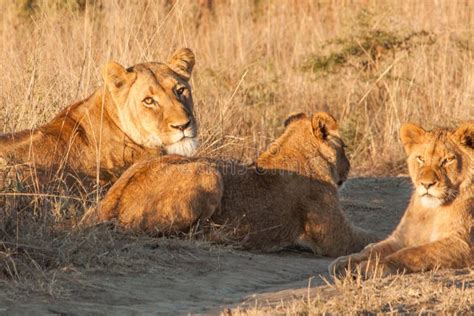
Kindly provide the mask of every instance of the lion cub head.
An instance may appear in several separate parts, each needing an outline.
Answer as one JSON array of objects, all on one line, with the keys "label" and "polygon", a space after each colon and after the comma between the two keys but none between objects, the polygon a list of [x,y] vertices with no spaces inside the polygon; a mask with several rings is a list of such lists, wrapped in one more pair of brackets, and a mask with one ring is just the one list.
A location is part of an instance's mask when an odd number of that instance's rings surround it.
[{"label": "lion cub head", "polygon": [[406,124],[402,126],[400,133],[401,140],[403,144],[408,157],[407,160],[411,178],[422,205],[428,208],[434,208],[448,204],[454,200],[462,190],[472,185],[474,170],[474,153],[473,149],[474,135],[474,123],[467,123],[460,126],[457,130],[453,131],[442,129],[427,131],[416,125],[412,124]]},{"label": "lion cub head", "polygon": [[282,136],[277,139],[259,158],[257,163],[258,167],[288,170],[323,180],[336,186],[341,186],[347,179],[350,169],[350,164],[345,152],[345,146],[338,129],[337,121],[329,114],[325,112],[321,112],[308,116],[303,113],[294,114],[288,117],[285,122],[285,130]]},{"label": "lion cub head", "polygon": [[116,107],[120,127],[125,134],[138,144],[148,148],[164,147],[168,154],[175,153],[185,155],[191,155],[197,146],[197,127],[193,112],[193,100],[189,81],[195,62],[194,55],[191,50],[185,48],[176,51],[167,63],[153,62],[138,64],[127,69],[115,62],[110,62],[102,68],[102,74],[108,91]]}]

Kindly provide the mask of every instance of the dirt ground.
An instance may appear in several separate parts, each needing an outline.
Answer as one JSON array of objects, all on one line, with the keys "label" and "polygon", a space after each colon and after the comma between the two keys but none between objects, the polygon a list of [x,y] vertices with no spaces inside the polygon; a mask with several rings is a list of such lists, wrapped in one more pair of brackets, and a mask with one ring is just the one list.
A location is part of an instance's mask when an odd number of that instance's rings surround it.
[{"label": "dirt ground", "polygon": [[[83,271],[75,269],[58,271],[50,282],[42,285],[43,291],[22,291],[20,296],[12,284],[0,283],[0,312],[15,313],[65,313],[80,314],[96,312],[117,314],[169,312],[188,313],[216,313],[228,307],[237,306],[243,302],[249,303],[259,297],[268,297],[275,293],[288,293],[301,291],[308,288],[309,282],[312,288],[324,284],[321,276],[328,277],[327,266],[332,258],[316,257],[310,253],[293,250],[286,250],[275,253],[255,253],[240,251],[226,247],[206,244],[197,246],[194,241],[173,239],[150,247],[150,252],[160,251],[160,260],[154,263],[144,259],[141,272],[135,273],[88,269]],[[398,222],[407,204],[410,193],[410,181],[406,178],[351,178],[341,193],[342,201],[352,221],[362,227],[376,232],[382,237],[389,233]],[[48,288],[56,288],[53,294],[48,292]]]}]

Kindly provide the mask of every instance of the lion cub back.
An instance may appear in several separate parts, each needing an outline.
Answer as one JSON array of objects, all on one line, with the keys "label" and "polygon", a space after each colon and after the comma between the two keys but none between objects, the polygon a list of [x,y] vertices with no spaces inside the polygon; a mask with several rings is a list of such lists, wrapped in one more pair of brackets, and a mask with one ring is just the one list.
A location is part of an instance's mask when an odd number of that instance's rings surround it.
[{"label": "lion cub back", "polygon": [[[136,231],[144,231],[151,234],[166,234],[189,230],[190,224],[208,220],[218,207],[223,193],[222,177],[213,164],[203,159],[190,158],[174,155],[158,158],[135,164],[125,172],[122,176],[111,188],[96,210],[86,217],[85,223],[102,222],[116,218],[124,228]],[[159,183],[168,185],[155,185]]]}]

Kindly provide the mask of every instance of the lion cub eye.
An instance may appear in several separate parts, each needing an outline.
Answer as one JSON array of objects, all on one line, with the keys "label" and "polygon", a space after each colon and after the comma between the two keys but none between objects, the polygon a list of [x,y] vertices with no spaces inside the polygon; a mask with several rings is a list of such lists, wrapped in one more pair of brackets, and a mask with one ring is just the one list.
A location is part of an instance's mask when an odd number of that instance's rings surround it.
[{"label": "lion cub eye", "polygon": [[452,156],[448,157],[442,160],[442,166],[446,166],[452,164],[455,160],[455,156]]},{"label": "lion cub eye", "polygon": [[142,101],[146,106],[150,106],[154,104],[155,104],[156,101],[151,97],[147,97],[142,100]]},{"label": "lion cub eye", "polygon": [[418,163],[423,164],[425,163],[423,162],[425,162],[423,157],[421,155],[417,155],[419,156],[416,156],[416,159]]},{"label": "lion cub eye", "polygon": [[177,96],[180,97],[181,97],[184,92],[186,88],[185,87],[181,87],[177,89],[176,92]]}]

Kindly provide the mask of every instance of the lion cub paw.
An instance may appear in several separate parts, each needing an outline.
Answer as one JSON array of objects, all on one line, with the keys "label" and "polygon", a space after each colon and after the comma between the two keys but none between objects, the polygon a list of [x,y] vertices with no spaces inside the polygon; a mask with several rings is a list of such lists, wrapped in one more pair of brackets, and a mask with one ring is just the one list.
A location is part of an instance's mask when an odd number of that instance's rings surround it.
[{"label": "lion cub paw", "polygon": [[352,255],[343,256],[339,257],[332,262],[329,266],[329,274],[339,277],[343,277],[348,274],[354,274],[358,268],[361,263],[367,260],[367,256],[361,253],[350,254]]},{"label": "lion cub paw", "polygon": [[338,276],[342,276],[346,273],[349,266],[353,263],[353,259],[351,255],[346,255],[348,256],[343,256],[339,257],[332,262],[330,264],[328,268],[329,273],[332,275]]},{"label": "lion cub paw", "polygon": [[364,280],[376,278],[381,278],[389,276],[389,275],[397,273],[397,270],[392,267],[392,266],[385,263],[372,260],[366,260],[358,263],[357,269],[354,273],[361,275]]}]

